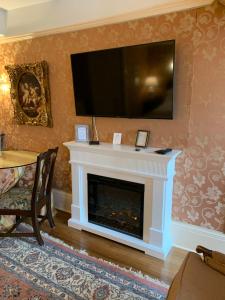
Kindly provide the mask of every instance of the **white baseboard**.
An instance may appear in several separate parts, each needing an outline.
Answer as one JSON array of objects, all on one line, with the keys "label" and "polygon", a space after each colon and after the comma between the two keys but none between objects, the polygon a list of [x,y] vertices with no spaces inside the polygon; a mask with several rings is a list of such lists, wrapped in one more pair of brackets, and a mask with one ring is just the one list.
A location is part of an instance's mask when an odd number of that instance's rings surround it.
[{"label": "white baseboard", "polygon": [[71,213],[72,195],[71,193],[68,193],[61,190],[55,189],[53,189],[53,196],[54,208],[55,208],[62,211],[66,212]]},{"label": "white baseboard", "polygon": [[175,221],[172,221],[172,228],[173,246],[187,250],[191,251],[195,251],[197,245],[201,245],[211,249],[225,253],[225,234],[221,232],[194,225],[189,224]]},{"label": "white baseboard", "polygon": [[[171,230],[172,230],[173,246],[184,249],[190,251],[195,251],[197,245],[201,245],[211,249],[219,251],[225,253],[225,235],[224,233],[198,226],[180,222],[176,221],[172,221],[172,225]],[[57,189],[53,189],[53,194],[54,204],[55,208],[66,212],[71,213],[72,195],[63,191]]]}]

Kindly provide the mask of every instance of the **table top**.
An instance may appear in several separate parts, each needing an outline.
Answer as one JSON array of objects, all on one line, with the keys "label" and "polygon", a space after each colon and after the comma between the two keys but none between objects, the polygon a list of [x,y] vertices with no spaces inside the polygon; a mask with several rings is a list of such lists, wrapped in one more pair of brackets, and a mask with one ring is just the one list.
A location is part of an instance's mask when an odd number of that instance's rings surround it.
[{"label": "table top", "polygon": [[9,151],[0,151],[0,169],[12,168],[25,166],[28,165],[35,163],[37,161],[37,157],[39,154],[39,153],[28,151],[11,150]]}]

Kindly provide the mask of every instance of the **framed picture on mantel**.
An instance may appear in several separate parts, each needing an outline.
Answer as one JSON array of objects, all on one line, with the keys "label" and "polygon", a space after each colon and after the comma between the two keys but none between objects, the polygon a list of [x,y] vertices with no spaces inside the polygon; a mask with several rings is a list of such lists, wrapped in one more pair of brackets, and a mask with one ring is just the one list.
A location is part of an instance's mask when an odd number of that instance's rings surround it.
[{"label": "framed picture on mantel", "polygon": [[89,140],[89,125],[86,125],[79,124],[75,125],[75,140],[78,142],[88,142]]},{"label": "framed picture on mantel", "polygon": [[149,138],[150,132],[151,131],[143,130],[138,130],[137,132],[135,146],[135,147],[139,148],[137,147],[146,148],[148,145]]}]

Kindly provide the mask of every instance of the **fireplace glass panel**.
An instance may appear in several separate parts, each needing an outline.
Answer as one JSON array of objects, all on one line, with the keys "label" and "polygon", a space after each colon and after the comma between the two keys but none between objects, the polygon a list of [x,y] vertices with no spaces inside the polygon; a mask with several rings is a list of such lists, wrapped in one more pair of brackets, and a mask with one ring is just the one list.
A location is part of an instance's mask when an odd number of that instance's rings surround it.
[{"label": "fireplace glass panel", "polygon": [[144,184],[136,183],[117,179],[91,174],[87,174],[88,184],[88,221],[92,223],[106,227],[135,237],[141,239],[143,238],[143,216],[144,194]]}]

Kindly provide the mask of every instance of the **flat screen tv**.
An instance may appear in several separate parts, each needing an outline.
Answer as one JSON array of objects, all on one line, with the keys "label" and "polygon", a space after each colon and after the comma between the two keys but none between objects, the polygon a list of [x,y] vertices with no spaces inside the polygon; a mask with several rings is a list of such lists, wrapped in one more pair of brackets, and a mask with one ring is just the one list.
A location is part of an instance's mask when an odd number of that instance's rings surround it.
[{"label": "flat screen tv", "polygon": [[173,119],[173,96],[174,74],[175,48],[175,41],[171,40],[161,42],[104,50],[73,54],[72,53],[71,57],[76,113],[79,116],[115,117],[132,118],[163,119]]}]

